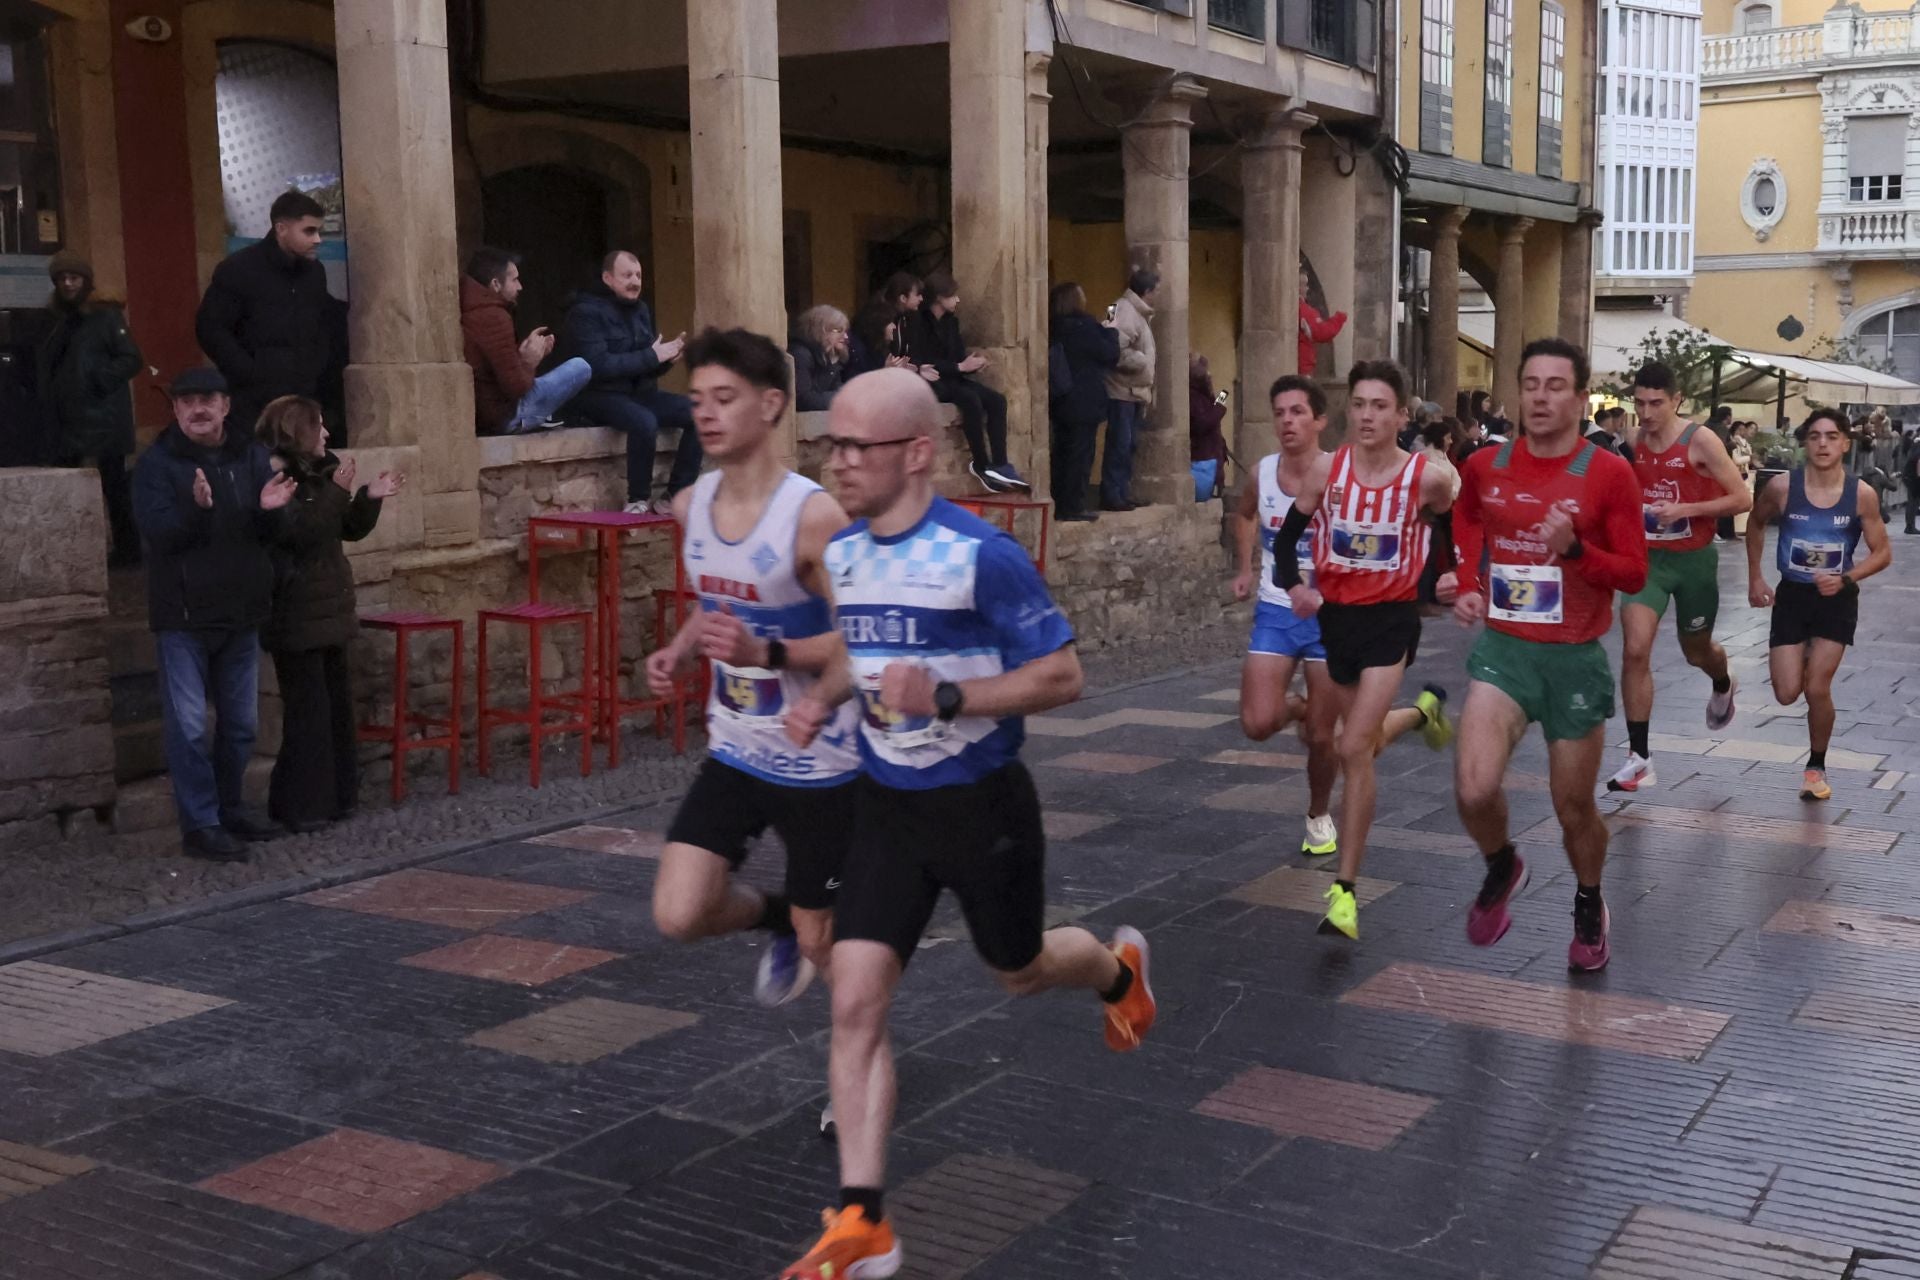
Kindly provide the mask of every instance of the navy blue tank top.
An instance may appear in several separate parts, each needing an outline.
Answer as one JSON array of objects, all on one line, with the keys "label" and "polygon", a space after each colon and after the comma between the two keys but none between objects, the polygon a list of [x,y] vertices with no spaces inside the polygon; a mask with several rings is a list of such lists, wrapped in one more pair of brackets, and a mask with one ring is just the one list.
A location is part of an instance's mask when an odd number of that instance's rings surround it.
[{"label": "navy blue tank top", "polygon": [[1858,477],[1848,472],[1840,499],[1832,508],[1815,506],[1806,494],[1804,467],[1789,472],[1789,493],[1779,528],[1776,565],[1783,579],[1810,584],[1817,573],[1844,573],[1852,569],[1854,552],[1861,535],[1861,524],[1857,513]]}]

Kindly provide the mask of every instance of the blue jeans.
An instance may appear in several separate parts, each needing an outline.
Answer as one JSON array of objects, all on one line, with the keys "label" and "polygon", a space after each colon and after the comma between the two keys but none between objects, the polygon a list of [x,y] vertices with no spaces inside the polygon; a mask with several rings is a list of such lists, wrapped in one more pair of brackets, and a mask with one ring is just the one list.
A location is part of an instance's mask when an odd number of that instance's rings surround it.
[{"label": "blue jeans", "polygon": [[657,436],[662,427],[678,428],[680,433],[667,489],[669,497],[698,479],[703,455],[692,419],[691,403],[686,397],[658,390],[633,394],[589,390],[576,397],[576,407],[596,423],[620,430],[628,436],[627,471],[629,501],[648,501],[651,496]]},{"label": "blue jeans", "polygon": [[504,434],[518,434],[536,431],[564,405],[578,395],[591,379],[592,368],[584,358],[576,357],[566,361],[547,373],[536,378],[534,385],[520,400],[512,416],[502,428]]},{"label": "blue jeans", "polygon": [[[254,745],[257,728],[259,649],[257,631],[201,632],[166,630],[155,633],[166,755],[181,831],[187,833],[219,826],[242,809],[244,773]],[[212,700],[216,723],[208,725],[208,700]]]},{"label": "blue jeans", "polygon": [[1196,502],[1204,502],[1210,499],[1218,476],[1220,463],[1216,458],[1191,462],[1191,471],[1195,485]]},{"label": "blue jeans", "polygon": [[1138,401],[1111,399],[1108,404],[1108,421],[1101,468],[1100,501],[1103,506],[1114,507],[1128,502],[1137,429],[1142,407]]}]

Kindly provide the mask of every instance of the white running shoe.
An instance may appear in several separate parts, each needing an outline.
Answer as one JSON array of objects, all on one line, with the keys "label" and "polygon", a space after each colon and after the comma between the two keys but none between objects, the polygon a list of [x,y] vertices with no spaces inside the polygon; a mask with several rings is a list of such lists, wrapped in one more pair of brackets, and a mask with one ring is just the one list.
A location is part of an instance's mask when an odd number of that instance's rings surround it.
[{"label": "white running shoe", "polygon": [[1735,698],[1738,688],[1737,678],[1730,677],[1729,687],[1725,693],[1712,693],[1706,709],[1706,723],[1709,731],[1719,731],[1725,729],[1735,717]]},{"label": "white running shoe", "polygon": [[1633,792],[1654,787],[1657,783],[1654,766],[1649,759],[1630,752],[1626,764],[1606,782],[1607,792]]},{"label": "white running shoe", "polygon": [[837,1141],[837,1127],[832,1103],[828,1102],[822,1110],[819,1117],[819,1130],[822,1138],[829,1141]]},{"label": "white running shoe", "polygon": [[1324,856],[1337,852],[1337,832],[1335,824],[1330,814],[1308,817],[1306,821],[1306,834],[1302,844],[1302,853],[1312,856]]}]

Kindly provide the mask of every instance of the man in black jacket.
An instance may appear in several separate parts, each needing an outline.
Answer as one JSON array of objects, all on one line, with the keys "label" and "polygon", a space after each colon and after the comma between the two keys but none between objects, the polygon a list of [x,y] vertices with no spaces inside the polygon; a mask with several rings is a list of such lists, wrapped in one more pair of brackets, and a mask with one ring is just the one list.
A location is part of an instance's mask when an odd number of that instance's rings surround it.
[{"label": "man in black jacket", "polygon": [[132,339],[120,304],[94,297],[94,276],[90,263],[74,254],[56,254],[48,266],[54,290],[48,304],[54,322],[38,349],[36,367],[38,392],[53,418],[53,462],[60,466],[94,465],[98,471],[112,538],[109,564],[116,567],[139,562],[139,542],[133,519],[126,459],[135,449],[133,404],[129,384],[142,368],[142,355]]},{"label": "man in black jacket", "polygon": [[[181,373],[170,388],[175,420],[140,458],[133,475],[135,517],[145,544],[150,625],[156,636],[166,755],[186,854],[218,861],[244,861],[240,840],[270,839],[279,829],[244,808],[241,786],[256,734],[260,626],[270,617],[274,580],[270,546],[295,487],[292,477],[274,472],[267,450],[230,424],[228,384],[217,370],[202,368]],[[209,750],[206,713],[211,699],[217,721]]]},{"label": "man in black jacket", "polygon": [[264,239],[231,255],[216,268],[196,317],[196,339],[232,387],[231,424],[240,435],[250,437],[261,408],[280,395],[300,395],[319,401],[325,410],[330,447],[346,444],[343,401],[343,375],[347,360],[346,305],[329,293],[324,267],[319,262],[323,208],[306,194],[289,190],[276,199],[270,211],[272,229]]},{"label": "man in black jacket", "polygon": [[[597,423],[619,429],[627,435],[628,511],[670,511],[671,497],[697,480],[703,458],[688,398],[659,390],[657,382],[682,352],[685,332],[670,340],[658,335],[649,306],[641,299],[643,274],[637,255],[617,249],[606,256],[600,282],[570,298],[560,345],[563,358],[583,357],[592,369],[592,380],[573,402],[574,408]],[[657,436],[663,427],[680,431],[665,498],[650,503]]]}]

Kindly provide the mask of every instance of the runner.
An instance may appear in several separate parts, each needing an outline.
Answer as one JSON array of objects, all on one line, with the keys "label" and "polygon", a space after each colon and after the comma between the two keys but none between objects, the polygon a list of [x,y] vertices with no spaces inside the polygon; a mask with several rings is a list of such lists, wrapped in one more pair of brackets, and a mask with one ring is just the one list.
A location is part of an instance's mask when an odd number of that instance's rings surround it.
[{"label": "runner", "polygon": [[1633,397],[1639,425],[1632,464],[1640,481],[1650,565],[1645,586],[1622,602],[1623,661],[1620,681],[1631,748],[1626,762],[1607,784],[1607,790],[1631,792],[1656,785],[1648,739],[1654,696],[1650,653],[1670,598],[1674,604],[1679,645],[1688,663],[1708,675],[1712,684],[1705,719],[1709,731],[1724,730],[1734,717],[1737,682],[1729,671],[1726,652],[1711,635],[1719,606],[1718,551],[1713,541],[1718,518],[1748,511],[1753,502],[1725,446],[1713,432],[1679,418],[1677,382],[1671,368],[1648,361],[1635,374]]},{"label": "runner", "polygon": [[[1327,399],[1320,387],[1309,378],[1288,374],[1275,381],[1269,394],[1280,452],[1260,459],[1251,482],[1242,485],[1234,514],[1237,562],[1233,588],[1236,600],[1247,600],[1254,592],[1252,558],[1256,532],[1261,546],[1261,570],[1252,633],[1241,676],[1240,713],[1244,733],[1253,741],[1265,741],[1294,721],[1300,722],[1307,751],[1308,808],[1302,852],[1317,857],[1337,852],[1337,831],[1329,809],[1340,763],[1334,749],[1338,712],[1317,620],[1295,616],[1287,593],[1273,583],[1274,539],[1310,469],[1325,456],[1318,443],[1326,426]],[[1307,692],[1304,702],[1289,692],[1295,668],[1302,668]],[[1312,530],[1302,535],[1296,551],[1311,560]]]},{"label": "runner", "polygon": [[826,1212],[824,1236],[783,1276],[819,1280],[894,1276],[903,1256],[881,1200],[896,1085],[887,1021],[893,993],[945,888],[957,896],[976,949],[1011,994],[1027,995],[1058,986],[1093,991],[1104,1001],[1107,1045],[1118,1052],[1134,1049],[1155,1020],[1146,940],[1123,926],[1109,948],[1080,927],[1044,930],[1043,835],[1039,798],[1019,756],[1025,717],[1073,701],[1083,682],[1070,628],[1023,549],[1008,536],[935,495],[932,482],[938,413],[931,389],[909,371],[883,370],[859,377],[838,393],[831,408],[828,463],[847,507],[864,519],[836,537],[827,552],[840,630],[852,656],[788,713],[788,732],[802,747],[856,689],[863,709],[860,748],[866,771],[835,921],[831,1084],[839,1127],[841,1207]]},{"label": "runner", "polygon": [[[859,770],[856,715],[846,707],[807,750],[796,751],[783,732],[783,710],[814,684],[814,676],[841,651],[831,620],[822,557],[831,536],[849,522],[839,505],[818,486],[781,465],[773,436],[788,401],[786,354],[771,341],[749,331],[706,331],[687,347],[695,423],[707,456],[719,464],[673,500],[683,534],[686,579],[699,596],[701,610],[645,664],[650,689],[663,696],[705,656],[715,663],[707,710],[709,752],[668,830],[654,890],[654,918],[662,933],[681,942],[757,928],[773,935],[756,980],[756,998],[775,1006],[798,996],[829,956],[834,885],[842,872]],[[788,851],[785,892],[770,896],[735,879],[749,842],[771,826]]]},{"label": "runner", "polygon": [[[1773,608],[1768,651],[1775,699],[1788,706],[1805,691],[1810,751],[1799,796],[1804,800],[1824,801],[1833,794],[1825,778],[1826,756],[1836,715],[1830,685],[1855,635],[1860,581],[1890,566],[1891,550],[1876,490],[1845,469],[1850,442],[1848,423],[1837,410],[1822,409],[1813,412],[1795,434],[1805,449],[1805,465],[1769,481],[1752,510],[1746,531],[1751,605]],[[1770,589],[1761,574],[1766,525],[1777,518],[1781,523],[1775,561],[1782,580]],[[1856,563],[1854,554],[1864,534],[1868,555]]]},{"label": "runner", "polygon": [[1595,803],[1595,785],[1605,751],[1605,726],[1614,709],[1614,680],[1599,639],[1612,625],[1613,592],[1638,590],[1648,575],[1637,479],[1629,463],[1579,435],[1590,367],[1584,352],[1557,337],[1533,341],[1523,350],[1520,379],[1523,436],[1468,459],[1454,519],[1460,568],[1439,584],[1442,599],[1453,594],[1455,615],[1464,624],[1487,623],[1468,660],[1470,679],[1455,758],[1457,803],[1462,822],[1487,861],[1484,884],[1468,913],[1467,937],[1481,947],[1499,941],[1511,924],[1508,907],[1527,882],[1527,868],[1513,848],[1503,779],[1514,749],[1531,723],[1540,723],[1548,747],[1550,792],[1577,883],[1569,966],[1576,971],[1598,971],[1609,959],[1608,919],[1600,888],[1609,835]]},{"label": "runner", "polygon": [[[1361,361],[1348,376],[1350,444],[1313,462],[1273,542],[1273,582],[1287,590],[1296,616],[1318,619],[1340,724],[1336,745],[1345,781],[1341,827],[1345,834],[1336,881],[1325,893],[1330,907],[1319,929],[1358,939],[1356,883],[1376,802],[1375,757],[1388,741],[1419,724],[1430,747],[1441,750],[1453,734],[1444,712],[1445,690],[1428,684],[1414,708],[1389,713],[1406,668],[1417,650],[1421,624],[1417,595],[1429,543],[1426,515],[1445,513],[1452,504],[1452,475],[1399,448],[1396,437],[1407,416],[1407,375],[1391,361]],[[1312,522],[1314,586],[1303,582],[1297,556],[1298,541]]]}]

